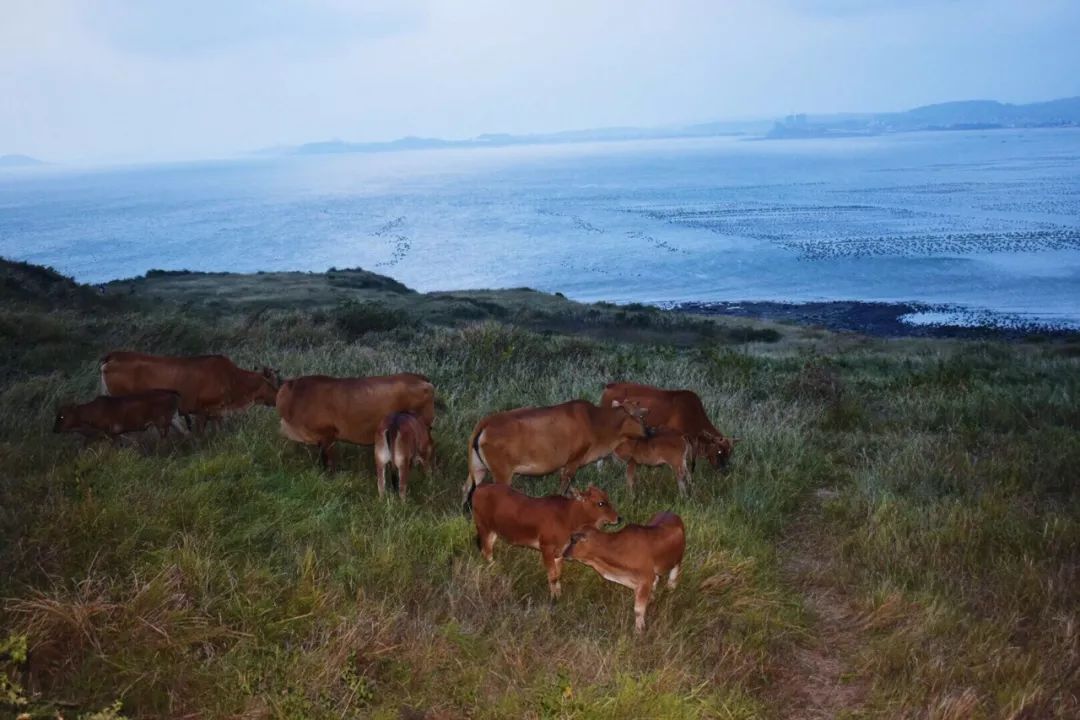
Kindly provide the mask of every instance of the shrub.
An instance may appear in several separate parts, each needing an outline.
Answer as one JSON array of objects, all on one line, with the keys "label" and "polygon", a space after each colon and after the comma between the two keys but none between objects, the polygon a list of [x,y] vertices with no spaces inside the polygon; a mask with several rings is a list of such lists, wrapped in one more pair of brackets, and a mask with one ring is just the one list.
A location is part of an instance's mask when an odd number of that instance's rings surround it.
[{"label": "shrub", "polygon": [[359,302],[352,299],[340,302],[334,313],[335,323],[348,340],[355,340],[371,332],[383,332],[414,324],[408,312],[390,307],[380,302]]}]

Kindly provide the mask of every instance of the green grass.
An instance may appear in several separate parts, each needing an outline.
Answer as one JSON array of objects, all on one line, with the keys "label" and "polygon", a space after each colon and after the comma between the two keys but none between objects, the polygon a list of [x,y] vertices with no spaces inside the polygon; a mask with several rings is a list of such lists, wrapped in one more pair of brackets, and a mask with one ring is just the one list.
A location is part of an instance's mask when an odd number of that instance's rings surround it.
[{"label": "green grass", "polygon": [[[671,316],[650,309],[582,305],[528,290],[421,295],[361,272],[232,276],[166,274],[109,286],[104,296],[39,271],[5,264],[0,331],[6,338],[0,382],[0,641],[27,639],[29,658],[0,657],[35,717],[71,716],[184,717],[757,718],[790,713],[778,686],[795,649],[831,640],[787,571],[790,538],[809,516],[837,550],[822,549],[821,576],[853,606],[844,671],[865,690],[851,717],[1074,717],[1080,688],[1080,510],[1076,480],[1080,457],[1080,359],[1069,344],[875,340],[779,326]],[[631,593],[570,562],[565,569],[563,599],[552,607],[537,553],[497,544],[494,567],[481,560],[459,507],[468,433],[483,414],[512,407],[598,397],[604,383],[618,379],[697,389],[720,429],[743,438],[728,474],[698,464],[690,497],[680,498],[668,471],[641,470],[638,492],[630,497],[616,463],[584,469],[577,480],[608,488],[620,513],[637,522],[666,507],[684,516],[689,541],[681,586],[660,591],[643,638],[634,635]],[[444,407],[435,426],[438,466],[432,477],[416,474],[407,503],[377,501],[370,448],[346,448],[337,475],[319,472],[314,452],[281,439],[273,409],[255,408],[202,437],[86,447],[50,432],[55,404],[96,393],[96,358],[119,347],[176,353],[225,351],[243,365],[271,364],[285,374],[365,375],[411,370],[431,376]],[[555,490],[554,477],[517,483],[534,495]]]}]

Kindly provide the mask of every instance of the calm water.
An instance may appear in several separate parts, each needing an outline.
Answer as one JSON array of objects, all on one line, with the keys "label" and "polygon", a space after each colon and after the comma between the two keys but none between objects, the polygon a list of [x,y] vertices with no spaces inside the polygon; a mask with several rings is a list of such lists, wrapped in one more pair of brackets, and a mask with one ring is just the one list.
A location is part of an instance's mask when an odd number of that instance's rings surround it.
[{"label": "calm water", "polygon": [[246,271],[360,266],[393,276],[418,290],[530,286],[581,299],[623,301],[848,299],[928,302],[1080,327],[1080,129],[923,133],[859,139],[755,141],[730,138],[302,157],[94,170],[38,169],[0,172],[0,255],[51,265],[82,280],[96,282],[140,274],[151,268]]}]

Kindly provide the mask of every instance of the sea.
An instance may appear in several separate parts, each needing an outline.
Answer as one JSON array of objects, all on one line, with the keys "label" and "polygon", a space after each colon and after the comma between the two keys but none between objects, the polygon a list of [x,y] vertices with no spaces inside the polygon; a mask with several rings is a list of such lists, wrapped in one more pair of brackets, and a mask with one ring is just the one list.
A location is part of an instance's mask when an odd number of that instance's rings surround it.
[{"label": "sea", "polygon": [[393,277],[420,291],[527,286],[587,301],[658,303],[768,301],[801,303],[835,300],[915,304],[920,308],[905,318],[912,323],[1028,325],[1080,329],[1080,128],[920,132],[869,137],[771,140],[727,137],[244,158],[207,162],[93,168],[54,166],[0,170],[0,256],[47,265],[90,284],[134,276],[156,269],[241,272],[361,267]]}]

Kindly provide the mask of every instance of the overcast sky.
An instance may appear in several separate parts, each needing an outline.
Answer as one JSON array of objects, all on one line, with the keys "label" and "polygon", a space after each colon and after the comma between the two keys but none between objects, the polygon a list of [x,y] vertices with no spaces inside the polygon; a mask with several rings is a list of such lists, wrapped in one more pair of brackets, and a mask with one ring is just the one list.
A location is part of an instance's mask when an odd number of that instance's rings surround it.
[{"label": "overcast sky", "polygon": [[327,139],[379,140],[408,135],[467,137],[486,132],[530,132],[618,125],[664,125],[720,119],[770,117],[791,112],[894,110],[945,100],[983,98],[1022,102],[1080,94],[1080,0],[373,0],[0,0],[0,153],[24,153],[55,161],[125,161],[223,156],[267,146]]}]

